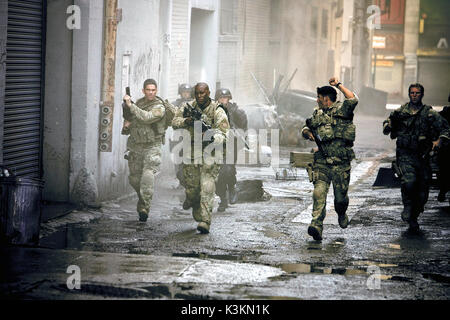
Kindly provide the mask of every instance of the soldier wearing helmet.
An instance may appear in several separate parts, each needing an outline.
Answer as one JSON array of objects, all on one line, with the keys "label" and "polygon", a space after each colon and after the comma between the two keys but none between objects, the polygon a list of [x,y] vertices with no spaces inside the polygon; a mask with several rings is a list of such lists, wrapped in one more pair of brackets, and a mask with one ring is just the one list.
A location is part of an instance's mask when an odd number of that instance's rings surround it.
[{"label": "soldier wearing helmet", "polygon": [[[221,200],[218,211],[223,213],[228,206],[228,201],[231,205],[237,203],[236,181],[237,183],[236,174],[237,146],[240,145],[236,142],[237,138],[234,134],[235,143],[234,144],[234,161],[232,164],[224,163],[221,167],[216,185],[216,192]],[[231,103],[232,95],[229,89],[221,88],[216,91],[215,99],[225,110],[229,119],[230,127],[230,139],[233,135],[233,129],[242,129],[245,133],[248,129],[248,122],[246,114],[244,110],[238,108],[237,103]]]},{"label": "soldier wearing helmet", "polygon": [[187,102],[191,102],[193,99],[193,90],[191,85],[185,83],[180,85],[179,84],[178,93],[180,96],[176,101],[171,104],[175,105],[176,107],[180,107],[182,103]]}]

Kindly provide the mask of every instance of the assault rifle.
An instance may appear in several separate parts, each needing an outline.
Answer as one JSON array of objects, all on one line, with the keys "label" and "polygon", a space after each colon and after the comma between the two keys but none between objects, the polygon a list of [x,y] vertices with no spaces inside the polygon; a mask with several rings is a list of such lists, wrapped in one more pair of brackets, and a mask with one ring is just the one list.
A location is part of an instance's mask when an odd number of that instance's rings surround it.
[{"label": "assault rifle", "polygon": [[[212,127],[204,122],[202,119],[202,112],[192,106],[188,103],[186,103],[187,108],[186,106],[184,109],[183,116],[185,118],[190,118],[195,121],[193,122],[200,121],[202,125],[202,133],[204,133],[207,131],[212,129]],[[212,136],[210,141],[206,141],[205,143],[210,143],[214,142],[214,136],[213,138]]]},{"label": "assault rifle", "polygon": [[322,142],[322,140],[319,134],[316,133],[315,130],[312,129],[311,123],[311,119],[307,119],[306,122],[306,124],[312,134],[320,152],[321,152],[324,157],[328,157],[328,156],[327,152],[323,149]]}]

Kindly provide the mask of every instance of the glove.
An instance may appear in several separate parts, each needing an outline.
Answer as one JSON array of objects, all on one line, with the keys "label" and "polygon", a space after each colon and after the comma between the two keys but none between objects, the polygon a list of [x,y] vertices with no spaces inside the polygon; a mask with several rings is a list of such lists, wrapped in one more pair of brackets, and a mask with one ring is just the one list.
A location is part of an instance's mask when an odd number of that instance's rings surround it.
[{"label": "glove", "polygon": [[225,139],[223,135],[221,134],[216,134],[212,137],[214,138],[214,142],[212,142],[216,145],[222,145],[225,141]]}]

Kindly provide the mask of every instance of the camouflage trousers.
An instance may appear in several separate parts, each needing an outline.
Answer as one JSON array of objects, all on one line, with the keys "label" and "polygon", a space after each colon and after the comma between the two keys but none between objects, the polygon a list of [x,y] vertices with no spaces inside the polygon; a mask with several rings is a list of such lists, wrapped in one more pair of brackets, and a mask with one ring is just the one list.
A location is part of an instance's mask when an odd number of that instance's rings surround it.
[{"label": "camouflage trousers", "polygon": [[313,204],[312,220],[311,224],[323,230],[323,222],[326,216],[326,202],[331,182],[333,184],[335,212],[339,215],[343,215],[346,213],[349,203],[348,192],[350,180],[350,174],[351,168],[350,163],[329,165],[314,163],[314,181]]},{"label": "camouflage trousers", "polygon": [[129,182],[136,192],[139,199],[137,206],[138,213],[144,213],[149,214],[151,204],[154,192],[155,176],[158,172],[160,167],[162,154],[161,148],[161,144],[158,144],[150,146],[143,144],[134,144],[128,146],[129,152],[130,150],[128,164],[130,173],[129,178]]},{"label": "camouflage trousers", "polygon": [[211,223],[211,216],[214,204],[215,190],[215,186],[218,175],[221,166],[216,164],[209,165],[205,164],[199,165],[189,164],[183,164],[183,173],[185,184],[186,200],[192,204],[193,210],[193,217],[198,222],[204,222],[210,225]]},{"label": "camouflage trousers", "polygon": [[222,164],[219,173],[216,185],[216,192],[218,196],[222,199],[227,197],[227,190],[229,190],[235,186],[237,182],[236,176],[237,172],[236,169],[236,165],[232,164]]},{"label": "camouflage trousers", "polygon": [[179,181],[180,185],[183,187],[185,187],[185,183],[183,171],[183,164],[177,164],[179,165],[175,165],[175,170],[176,176]]},{"label": "camouflage trousers", "polygon": [[432,176],[431,168],[429,162],[426,160],[418,158],[420,157],[397,156],[397,164],[402,172],[401,183],[401,188],[402,200],[405,210],[409,212],[412,219],[417,219],[418,217],[424,210],[425,205],[428,200],[430,184]]}]

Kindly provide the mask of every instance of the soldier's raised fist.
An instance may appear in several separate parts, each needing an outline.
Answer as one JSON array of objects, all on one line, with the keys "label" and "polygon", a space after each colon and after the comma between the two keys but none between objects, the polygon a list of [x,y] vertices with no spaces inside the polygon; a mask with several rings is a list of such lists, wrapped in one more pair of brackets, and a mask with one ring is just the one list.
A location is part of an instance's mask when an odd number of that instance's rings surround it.
[{"label": "soldier's raised fist", "polygon": [[339,82],[338,78],[334,77],[329,80],[329,84],[332,86],[336,86]]}]

